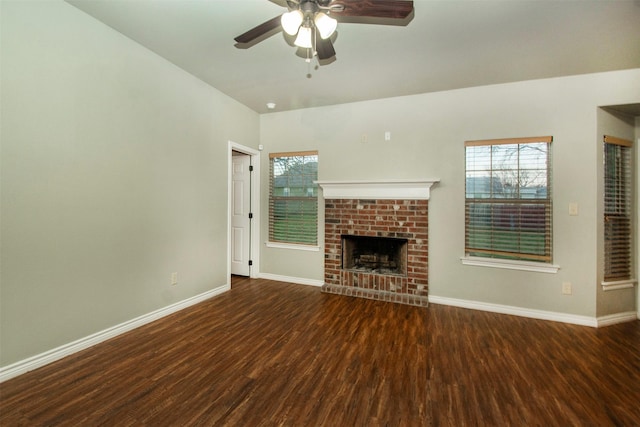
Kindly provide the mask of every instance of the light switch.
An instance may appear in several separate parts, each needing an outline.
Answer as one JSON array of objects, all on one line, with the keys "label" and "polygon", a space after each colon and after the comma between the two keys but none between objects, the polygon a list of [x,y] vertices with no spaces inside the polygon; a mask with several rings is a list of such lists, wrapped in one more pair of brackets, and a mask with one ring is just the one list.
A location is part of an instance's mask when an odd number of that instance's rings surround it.
[{"label": "light switch", "polygon": [[577,216],[578,214],[578,204],[576,203],[569,203],[569,215],[572,216]]}]

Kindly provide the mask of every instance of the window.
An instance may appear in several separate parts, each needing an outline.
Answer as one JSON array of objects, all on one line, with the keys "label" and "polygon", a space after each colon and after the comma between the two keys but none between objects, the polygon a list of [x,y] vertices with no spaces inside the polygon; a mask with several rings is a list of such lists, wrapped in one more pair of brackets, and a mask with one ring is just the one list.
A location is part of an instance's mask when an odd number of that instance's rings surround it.
[{"label": "window", "polygon": [[470,256],[550,263],[552,259],[552,212],[551,189],[551,136],[540,137],[474,141],[465,142],[466,162],[465,232],[465,255]]},{"label": "window", "polygon": [[614,137],[604,136],[604,237],[605,253],[604,280],[610,282],[631,279],[632,253],[632,221],[631,217],[632,189],[632,173],[631,169],[632,147],[632,142]]},{"label": "window", "polygon": [[269,240],[273,242],[308,245],[317,245],[318,189],[314,182],[317,178],[318,155],[316,150],[306,152],[284,153],[270,153],[270,160],[269,227]]}]

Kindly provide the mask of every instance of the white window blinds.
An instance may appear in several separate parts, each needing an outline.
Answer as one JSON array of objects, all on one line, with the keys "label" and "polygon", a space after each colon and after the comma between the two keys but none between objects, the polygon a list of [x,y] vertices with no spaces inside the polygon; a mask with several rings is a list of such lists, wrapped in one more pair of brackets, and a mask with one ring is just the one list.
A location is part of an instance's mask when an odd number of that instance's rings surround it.
[{"label": "white window blinds", "polygon": [[544,262],[552,262],[552,209],[551,186],[551,135],[542,137],[471,141],[465,142],[466,164],[465,227],[465,251],[467,256],[474,256]]},{"label": "white window blinds", "polygon": [[269,224],[269,241],[274,242],[311,245],[317,245],[318,189],[314,183],[317,179],[318,155],[317,151],[306,151],[302,152],[280,153],[270,153],[270,160]]},{"label": "white window blinds", "polygon": [[605,247],[604,268],[604,281],[614,281],[631,279],[632,253],[632,221],[631,217],[632,203],[632,142],[627,140],[608,136],[604,136],[604,243]]}]

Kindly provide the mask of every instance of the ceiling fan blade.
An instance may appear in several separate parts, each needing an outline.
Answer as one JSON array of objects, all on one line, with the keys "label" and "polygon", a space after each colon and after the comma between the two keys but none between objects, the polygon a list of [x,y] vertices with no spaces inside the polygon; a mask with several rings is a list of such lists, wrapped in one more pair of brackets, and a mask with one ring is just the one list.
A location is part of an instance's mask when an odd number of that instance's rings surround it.
[{"label": "ceiling fan blade", "polygon": [[317,56],[319,61],[325,61],[333,57],[335,57],[336,53],[330,38],[324,39],[321,38],[318,31],[316,29],[316,50]]},{"label": "ceiling fan blade", "polygon": [[242,45],[249,44],[253,45],[263,40],[281,30],[281,16],[279,15],[261,24],[238,36],[233,39],[238,43]]},{"label": "ceiling fan blade", "polygon": [[[329,5],[332,9],[331,16],[338,17],[365,17],[376,18],[405,19],[413,12],[413,1],[401,0],[333,0]],[[343,6],[344,10],[341,11],[337,9],[337,6]]]},{"label": "ceiling fan blade", "polygon": [[268,0],[271,1],[273,3],[283,7],[288,7],[287,0]]}]

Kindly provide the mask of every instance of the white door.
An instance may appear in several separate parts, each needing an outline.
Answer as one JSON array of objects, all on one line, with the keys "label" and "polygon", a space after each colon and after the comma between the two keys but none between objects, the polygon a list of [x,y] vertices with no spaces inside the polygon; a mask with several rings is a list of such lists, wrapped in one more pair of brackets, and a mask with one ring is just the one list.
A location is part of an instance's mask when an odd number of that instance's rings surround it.
[{"label": "white door", "polygon": [[231,190],[232,194],[231,231],[231,274],[235,275],[250,276],[250,270],[249,261],[250,259],[251,224],[250,215],[250,198],[251,186],[250,163],[251,159],[249,155],[234,155],[232,158],[232,185]]}]

